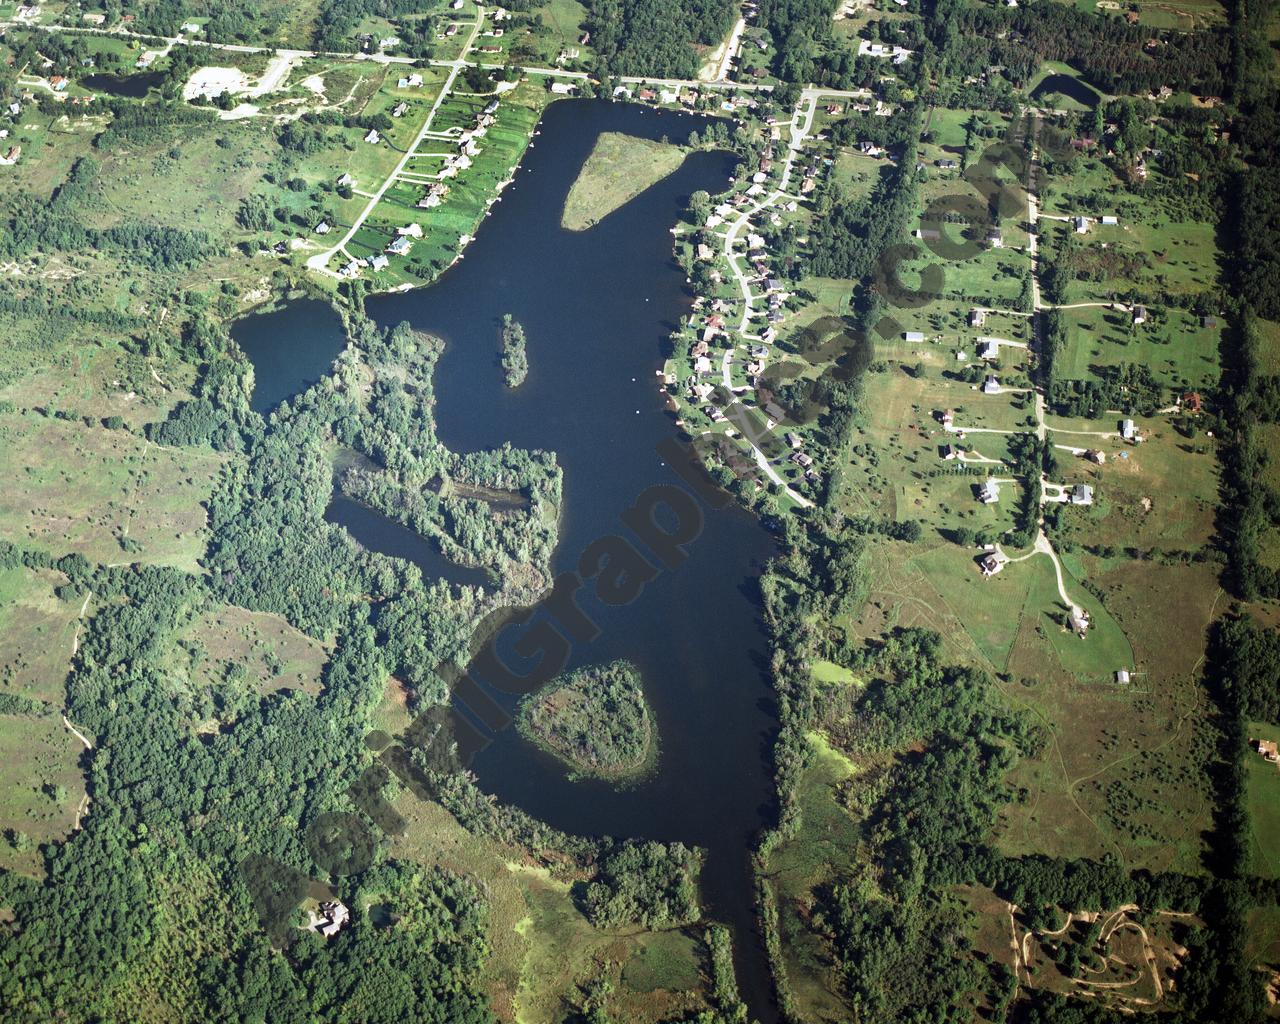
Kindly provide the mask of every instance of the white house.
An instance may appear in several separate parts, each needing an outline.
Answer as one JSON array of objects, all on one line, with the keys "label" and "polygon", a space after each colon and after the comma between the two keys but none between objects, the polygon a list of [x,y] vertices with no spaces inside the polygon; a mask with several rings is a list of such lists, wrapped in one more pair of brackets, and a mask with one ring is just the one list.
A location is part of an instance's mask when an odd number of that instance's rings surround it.
[{"label": "white house", "polygon": [[1137,435],[1135,424],[1133,420],[1125,418],[1121,423],[1121,435],[1126,440],[1134,440]]},{"label": "white house", "polygon": [[575,86],[569,83],[561,82],[553,82],[551,86],[551,92],[554,94],[568,96],[573,95],[576,90]]},{"label": "white house", "polygon": [[364,142],[375,145],[379,143],[381,139],[379,132],[375,129],[370,129],[364,138]]},{"label": "white house", "polygon": [[982,341],[979,354],[981,359],[994,361],[999,359],[999,343],[993,339],[986,339]]},{"label": "white house", "polygon": [[904,340],[908,342],[923,342],[925,338],[924,333],[919,331],[908,331],[904,333]]},{"label": "white house", "polygon": [[999,498],[999,490],[998,485],[993,479],[987,479],[981,487],[979,496],[981,501],[986,504],[993,504],[998,502]]},{"label": "white house", "polygon": [[1071,504],[1085,506],[1092,505],[1093,501],[1093,491],[1091,486],[1082,483],[1077,485],[1073,488],[1070,499]]},{"label": "white house", "polygon": [[1000,386],[997,377],[989,374],[986,378],[982,387],[983,392],[987,394],[996,394],[1000,393]]}]

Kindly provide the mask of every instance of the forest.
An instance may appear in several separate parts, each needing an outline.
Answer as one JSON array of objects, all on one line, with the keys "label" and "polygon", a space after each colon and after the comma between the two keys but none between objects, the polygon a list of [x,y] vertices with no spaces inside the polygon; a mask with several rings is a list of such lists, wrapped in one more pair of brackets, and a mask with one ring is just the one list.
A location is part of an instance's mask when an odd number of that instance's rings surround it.
[{"label": "forest", "polygon": [[574,773],[611,779],[630,778],[650,767],[656,754],[655,724],[644,697],[642,681],[638,670],[630,662],[619,661],[577,670],[522,699],[517,724],[521,733],[566,763]]},{"label": "forest", "polygon": [[588,0],[586,24],[601,73],[617,76],[646,75],[657,77],[695,78],[701,62],[694,46],[716,46],[728,32],[737,13],[737,6],[729,0],[690,0],[678,4],[664,0]]}]

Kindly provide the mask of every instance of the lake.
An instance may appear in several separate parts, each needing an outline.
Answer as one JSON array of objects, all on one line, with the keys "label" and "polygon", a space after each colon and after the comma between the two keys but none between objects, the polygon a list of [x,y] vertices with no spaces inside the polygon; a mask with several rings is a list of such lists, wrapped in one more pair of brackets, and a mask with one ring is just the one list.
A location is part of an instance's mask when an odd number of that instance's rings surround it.
[{"label": "lake", "polygon": [[[564,231],[559,222],[565,197],[599,134],[606,130],[680,141],[707,119],[599,101],[557,101],[545,112],[535,144],[461,260],[429,288],[369,299],[368,313],[385,327],[405,320],[446,342],[434,379],[439,439],[459,453],[511,444],[555,451],[564,474],[562,528],[554,562],[556,573],[571,571],[592,540],[628,531],[619,518],[648,487],[682,483],[657,448],[679,434],[657,384],[668,336],[687,315],[693,298],[673,257],[670,230],[694,190],[722,191],[733,172],[733,159],[725,153],[695,153],[674,173],[584,233]],[[604,605],[582,588],[579,605],[601,628],[597,639],[574,646],[568,669],[626,657],[640,668],[662,747],[656,771],[634,787],[620,790],[598,780],[568,781],[563,767],[507,727],[477,756],[473,768],[483,789],[568,832],[686,842],[708,851],[701,890],[708,914],[733,930],[739,985],[753,1016],[767,1024],[776,1019],[764,946],[756,930],[750,852],[754,839],[774,815],[770,751],[777,724],[757,589],[758,574],[775,549],[771,537],[753,517],[733,506],[709,511],[683,565],[659,572],[636,600],[622,606]],[[316,308],[295,302],[283,313],[242,321],[234,335],[258,368],[254,407],[270,407],[328,368],[330,348],[308,332]],[[500,318],[509,311],[525,328],[530,371],[521,388],[507,389],[498,362]]]},{"label": "lake", "polygon": [[80,80],[80,84],[88,89],[119,97],[134,98],[144,98],[151,88],[158,86],[163,80],[163,75],[158,72],[139,72],[134,74],[122,75],[103,73],[91,74]]}]

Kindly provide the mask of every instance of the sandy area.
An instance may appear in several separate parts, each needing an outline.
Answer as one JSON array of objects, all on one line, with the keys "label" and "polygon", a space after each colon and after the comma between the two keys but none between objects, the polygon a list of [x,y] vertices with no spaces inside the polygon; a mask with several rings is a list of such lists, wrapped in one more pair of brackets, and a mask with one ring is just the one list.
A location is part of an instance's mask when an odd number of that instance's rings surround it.
[{"label": "sandy area", "polygon": [[185,85],[183,91],[183,98],[189,101],[198,97],[214,98],[225,92],[236,94],[248,91],[249,81],[240,69],[225,67],[205,67],[196,70]]}]

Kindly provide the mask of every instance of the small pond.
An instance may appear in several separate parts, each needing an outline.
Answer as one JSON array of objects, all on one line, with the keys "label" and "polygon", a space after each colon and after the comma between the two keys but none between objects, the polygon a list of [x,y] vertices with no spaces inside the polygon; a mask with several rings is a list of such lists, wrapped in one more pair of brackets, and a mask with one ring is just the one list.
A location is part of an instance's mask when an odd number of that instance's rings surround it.
[{"label": "small pond", "polygon": [[129,98],[144,98],[151,88],[159,86],[164,76],[158,72],[141,72],[133,74],[122,75],[103,73],[97,73],[84,77],[80,82],[85,88],[115,96]]},{"label": "small pond", "polygon": [[1070,99],[1091,109],[1097,106],[1101,99],[1100,94],[1078,78],[1063,74],[1052,74],[1043,79],[1031,93],[1031,99],[1036,100],[1057,95]]},{"label": "small pond", "polygon": [[254,366],[255,383],[250,405],[256,411],[264,413],[320,380],[346,345],[344,326],[336,311],[327,303],[318,299],[301,299],[275,311],[250,315],[232,324],[231,335]]}]

